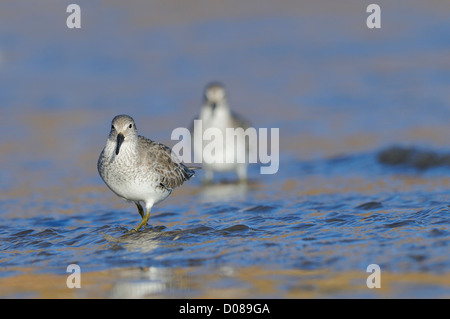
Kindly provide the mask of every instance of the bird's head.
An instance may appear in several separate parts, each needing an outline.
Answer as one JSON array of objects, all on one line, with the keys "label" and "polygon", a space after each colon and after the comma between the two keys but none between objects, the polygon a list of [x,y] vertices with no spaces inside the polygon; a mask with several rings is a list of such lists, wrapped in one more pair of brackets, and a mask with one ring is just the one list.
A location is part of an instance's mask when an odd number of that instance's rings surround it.
[{"label": "bird's head", "polygon": [[116,142],[115,153],[117,155],[119,154],[121,146],[124,144],[137,139],[138,135],[135,123],[133,118],[127,115],[117,115],[112,121],[111,126],[111,130],[109,135],[109,139]]}]

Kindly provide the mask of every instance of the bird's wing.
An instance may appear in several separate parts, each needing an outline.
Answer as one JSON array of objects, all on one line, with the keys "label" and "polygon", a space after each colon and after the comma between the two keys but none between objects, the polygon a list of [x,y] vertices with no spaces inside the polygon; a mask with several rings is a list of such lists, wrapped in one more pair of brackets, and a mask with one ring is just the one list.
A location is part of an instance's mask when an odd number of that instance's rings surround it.
[{"label": "bird's wing", "polygon": [[146,162],[141,164],[149,166],[152,170],[156,177],[158,182],[164,187],[168,189],[172,189],[181,185],[187,180],[189,179],[194,175],[194,171],[189,168],[178,160],[175,155],[173,156],[170,148],[165,145],[158,143],[139,135],[139,152],[145,152],[145,156],[141,158]]},{"label": "bird's wing", "polygon": [[251,123],[245,118],[239,114],[231,110],[231,112],[234,122],[235,120],[236,127],[240,127],[244,129],[245,130],[250,127],[251,127]]}]

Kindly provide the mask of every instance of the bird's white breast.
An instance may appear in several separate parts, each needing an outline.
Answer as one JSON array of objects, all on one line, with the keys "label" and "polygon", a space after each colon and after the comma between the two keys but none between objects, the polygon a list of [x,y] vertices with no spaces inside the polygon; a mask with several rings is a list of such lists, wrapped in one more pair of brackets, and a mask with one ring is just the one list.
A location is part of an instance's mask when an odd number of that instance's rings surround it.
[{"label": "bird's white breast", "polygon": [[[226,138],[226,128],[234,128],[232,116],[228,108],[218,106],[213,112],[211,108],[204,108],[200,114],[199,119],[202,120],[202,132],[201,137],[194,141],[194,151],[197,157],[202,159],[202,164],[206,167],[219,171],[226,171],[235,169],[236,165],[238,165],[237,158],[239,150],[245,150],[245,138],[244,134],[237,133],[237,138],[229,139]],[[205,140],[204,132],[210,128],[214,128],[220,131],[220,136],[215,136],[210,140]],[[214,144],[214,153],[206,150],[211,149]],[[221,138],[221,142],[214,141],[215,138]],[[208,143],[211,146],[208,148]]]},{"label": "bird's white breast", "polygon": [[123,199],[133,201],[142,201],[155,204],[163,200],[172,192],[160,186],[157,176],[152,175],[152,172],[146,167],[140,167],[137,162],[138,155],[135,148],[130,147],[127,143],[123,143],[117,156],[115,153],[115,142],[110,145],[107,144],[102,154],[105,157],[101,164],[99,164],[99,171],[102,178],[108,187],[116,194]]}]

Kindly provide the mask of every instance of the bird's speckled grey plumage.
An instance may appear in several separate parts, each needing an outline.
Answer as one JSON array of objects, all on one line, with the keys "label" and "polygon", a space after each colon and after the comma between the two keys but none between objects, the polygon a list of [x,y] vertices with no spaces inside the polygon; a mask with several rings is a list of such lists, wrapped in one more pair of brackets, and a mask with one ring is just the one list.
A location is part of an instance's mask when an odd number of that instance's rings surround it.
[{"label": "bird's speckled grey plumage", "polygon": [[[105,184],[116,194],[123,199],[135,202],[143,219],[136,230],[147,223],[151,207],[169,196],[176,187],[180,186],[194,175],[193,168],[189,168],[178,160],[169,147],[138,135],[134,120],[129,115],[118,115],[112,121],[111,130],[105,147],[101,153],[98,162],[98,171]],[[140,202],[144,202],[146,210],[145,216]]]}]

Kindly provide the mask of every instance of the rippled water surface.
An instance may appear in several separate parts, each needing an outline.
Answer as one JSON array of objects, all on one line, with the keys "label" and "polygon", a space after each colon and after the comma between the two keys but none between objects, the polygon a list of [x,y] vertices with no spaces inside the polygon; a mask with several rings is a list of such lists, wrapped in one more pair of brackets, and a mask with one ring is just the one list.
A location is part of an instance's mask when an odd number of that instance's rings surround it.
[{"label": "rippled water surface", "polygon": [[[110,297],[115,298],[301,298],[346,297],[355,298],[448,298],[450,294],[450,190],[450,126],[449,3],[435,0],[429,6],[413,0],[408,8],[395,1],[382,2],[382,30],[367,30],[365,6],[357,1],[263,1],[255,8],[255,0],[219,4],[195,0],[183,2],[167,1],[162,4],[131,0],[127,6],[118,1],[78,1],[83,11],[82,30],[70,30],[65,27],[65,3],[48,0],[39,4],[29,1],[7,1],[0,4],[0,298]],[[248,183],[235,183],[233,174],[219,176],[217,184],[205,186],[201,184],[202,171],[152,210],[149,226],[136,234],[127,232],[141,220],[134,204],[119,200],[103,183],[96,170],[97,159],[105,143],[112,117],[123,112],[133,116],[141,134],[173,147],[170,137],[173,128],[187,126],[198,112],[204,85],[214,79],[226,83],[232,108],[250,119],[255,127],[280,128],[279,172],[261,176],[258,163],[250,167]],[[66,288],[67,266],[74,263],[81,267],[81,289]],[[381,289],[367,288],[368,265],[379,264],[381,271]]]}]

